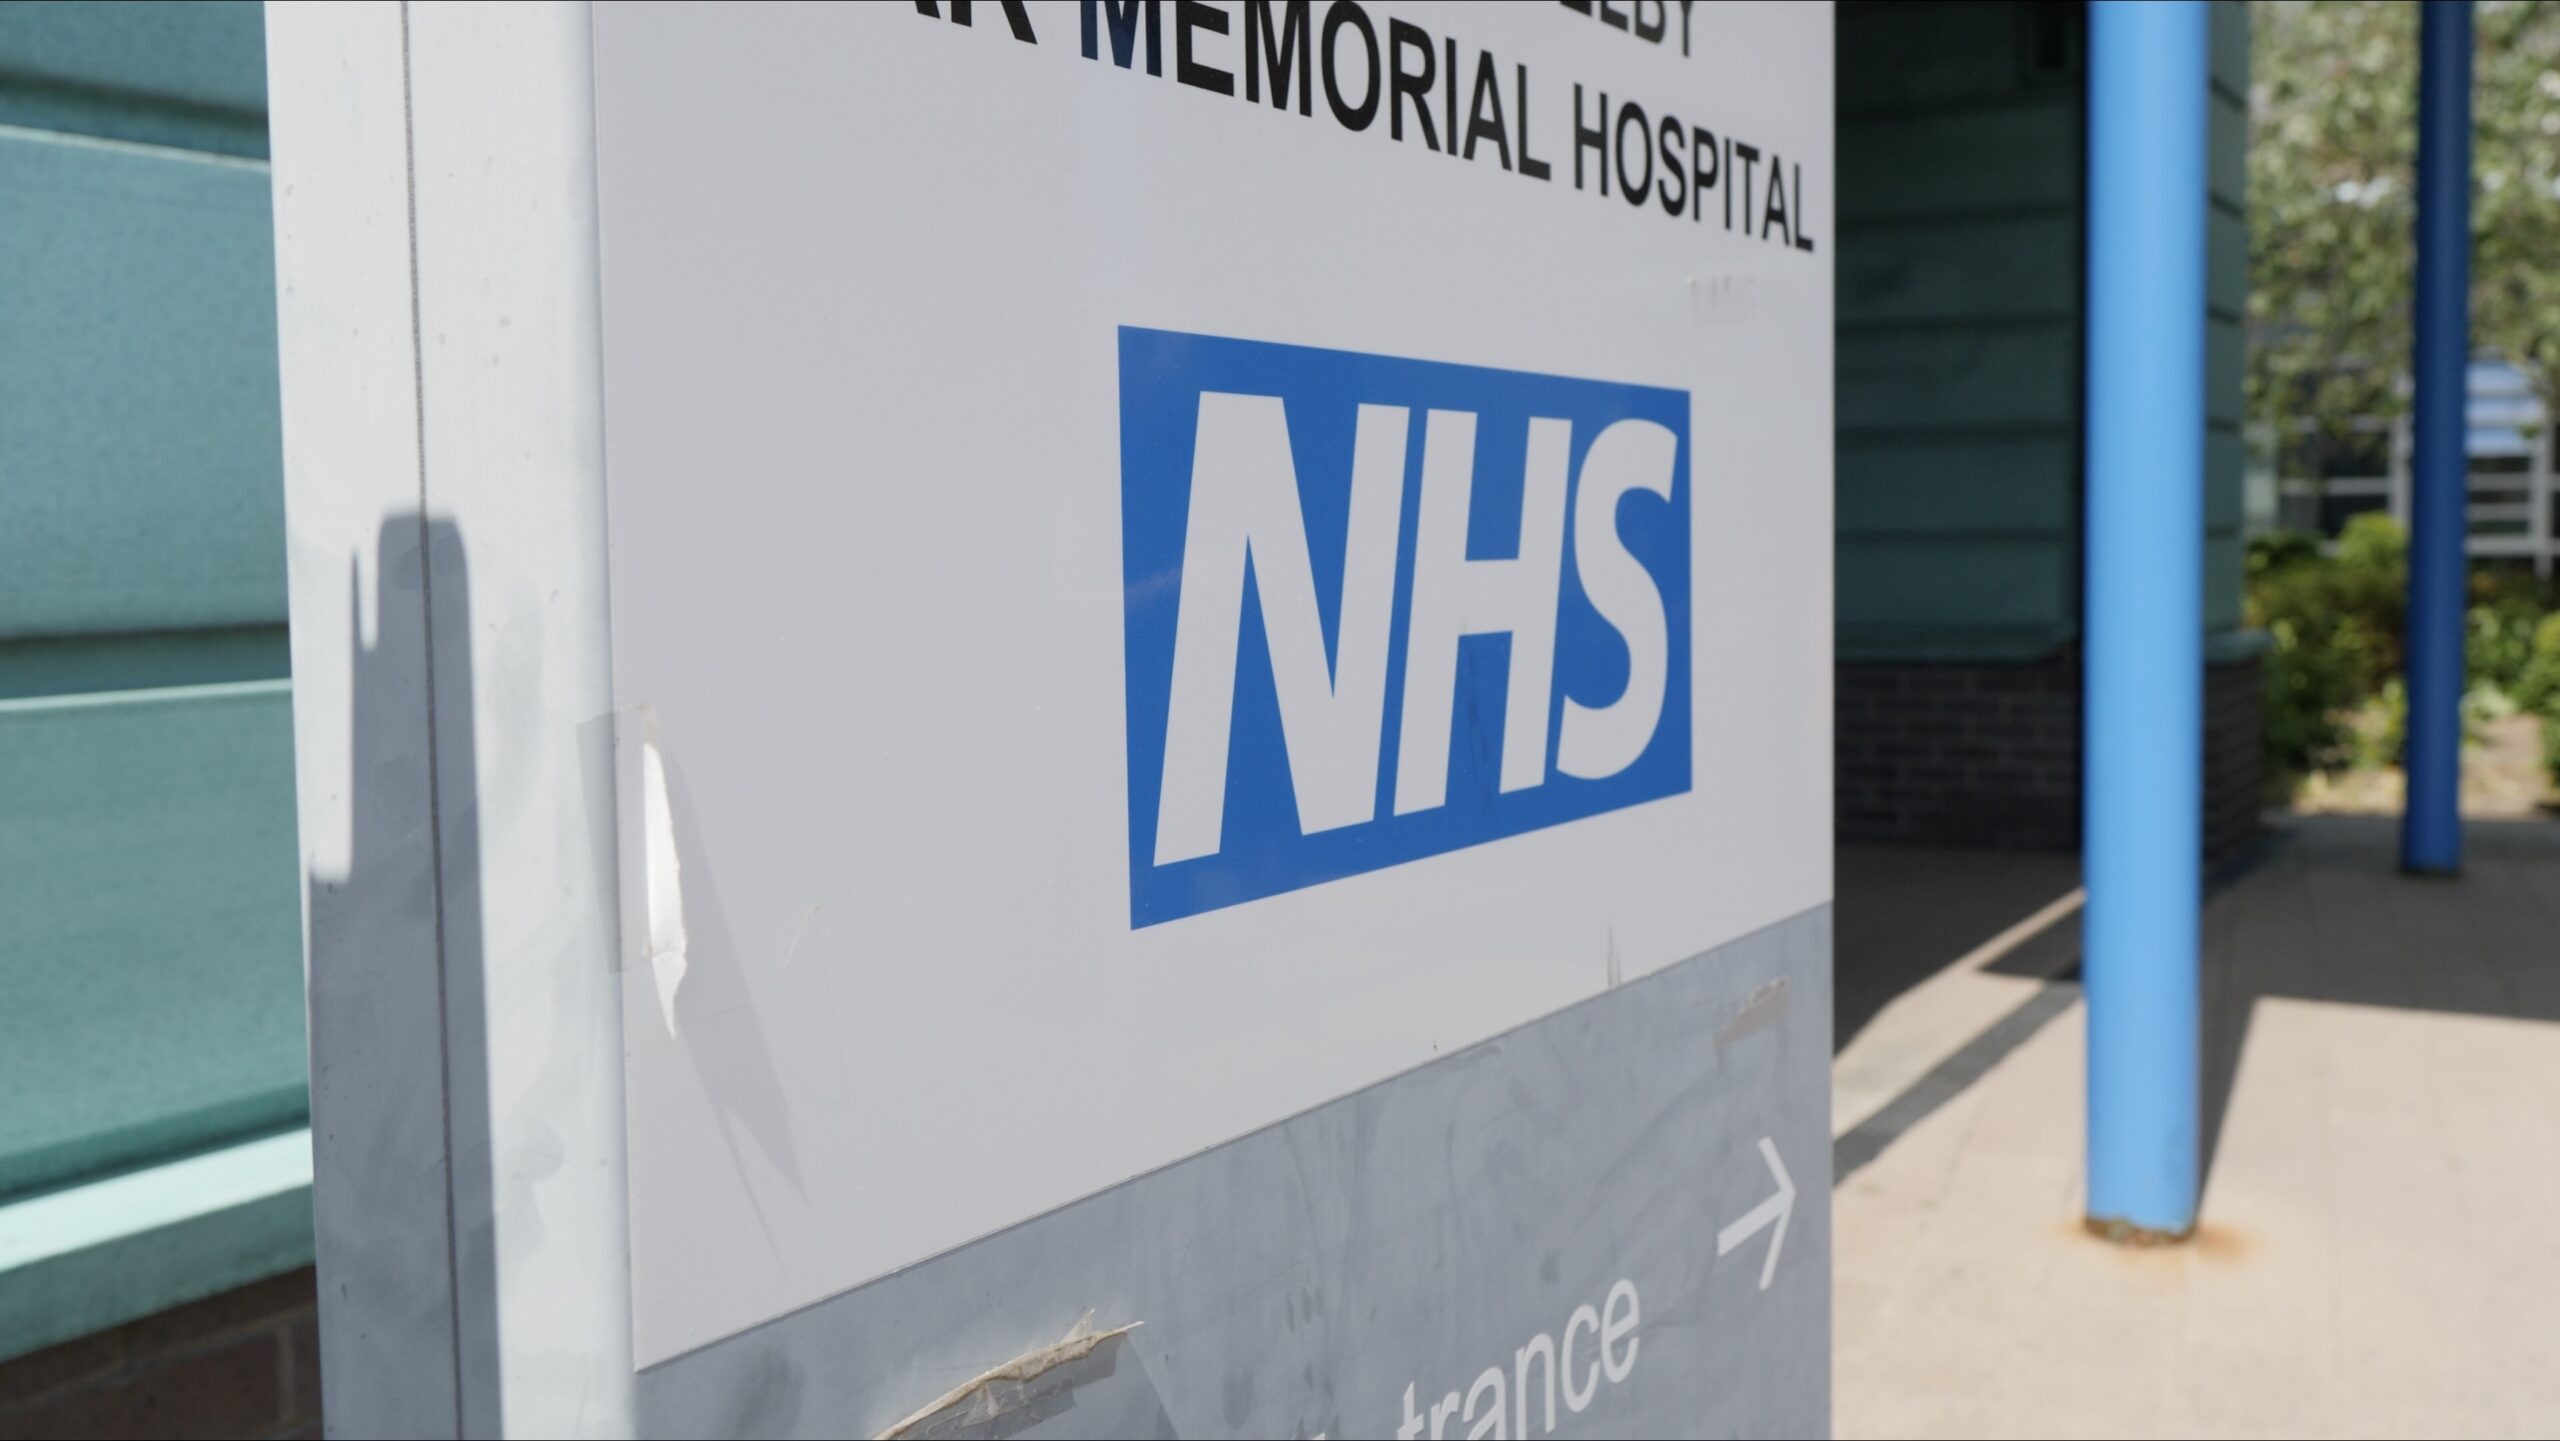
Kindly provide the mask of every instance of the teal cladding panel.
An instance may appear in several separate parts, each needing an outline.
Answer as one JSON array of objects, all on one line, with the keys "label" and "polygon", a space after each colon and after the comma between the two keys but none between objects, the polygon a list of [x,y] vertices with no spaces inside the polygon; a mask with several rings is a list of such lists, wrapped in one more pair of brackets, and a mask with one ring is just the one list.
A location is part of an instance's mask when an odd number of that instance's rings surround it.
[{"label": "teal cladding panel", "polygon": [[[2003,106],[1842,120],[1838,127],[1839,203],[1845,223],[1894,218],[1976,217],[1988,212],[2023,210],[2077,214],[2082,134],[2076,93],[2044,91]],[[1842,44],[1865,43],[1843,28]]]},{"label": "teal cladding panel", "polygon": [[2044,538],[1941,539],[1922,547],[1898,540],[1843,537],[1836,560],[1845,588],[1900,597],[1905,608],[1893,615],[1865,617],[1854,650],[1861,654],[1913,655],[1926,652],[1948,656],[2041,655],[2071,637],[2058,620],[2062,599],[2077,590],[2077,564],[2073,550]]},{"label": "teal cladding panel", "polygon": [[2247,118],[2244,108],[2218,93],[2210,98],[2208,114],[2208,152],[2210,196],[2238,207],[2246,198]]},{"label": "teal cladding panel", "polygon": [[2025,214],[1978,219],[1905,223],[1876,222],[1859,228],[1854,244],[1844,245],[1836,270],[1838,324],[1844,332],[1886,325],[2040,319],[2072,323],[2077,315],[2081,274],[2077,219],[2069,214]]},{"label": "teal cladding panel", "polygon": [[2208,533],[2205,546],[2204,565],[2206,588],[2204,611],[2207,635],[2232,631],[2240,625],[2242,618],[2241,602],[2245,564],[2245,544],[2238,532]]},{"label": "teal cladding panel", "polygon": [[2245,335],[2239,323],[2212,315],[2206,326],[2206,414],[2208,427],[2236,428],[2242,423],[2244,405],[2243,372],[2245,361]]},{"label": "teal cladding panel", "polygon": [[2244,213],[2215,204],[2207,211],[2208,267],[2207,312],[2235,321],[2245,318],[2248,289],[2248,228]]},{"label": "teal cladding panel", "polygon": [[2214,0],[2210,21],[2210,77],[2213,84],[2235,97],[2245,97],[2249,91],[2251,38],[2249,13],[2245,0]]},{"label": "teal cladding panel", "polygon": [[306,1264],[310,1255],[307,1137],[297,1172],[240,1191],[242,1156],[267,1153],[307,1114],[275,374],[262,7],[222,3],[0,4],[0,918],[0,1233],[0,1356],[17,1354]]},{"label": "teal cladding panel", "polygon": [[0,8],[0,78],[89,89],[143,101],[166,101],[261,115],[266,108],[262,7],[253,0],[193,0],[189,3],[96,4],[89,0],[17,0]]},{"label": "teal cladding panel", "polygon": [[284,626],[40,638],[0,643],[0,700],[118,690],[288,678],[290,671],[288,637]]},{"label": "teal cladding panel", "polygon": [[2246,457],[2243,439],[2235,427],[2209,427],[2206,438],[2206,524],[2208,533],[2237,534],[2242,528],[2244,517],[2243,477]]},{"label": "teal cladding panel", "polygon": [[2206,486],[2205,621],[2209,636],[2226,636],[2241,626],[2246,547],[2241,534],[2246,456],[2240,433],[2245,411],[2245,318],[2249,283],[2249,234],[2246,213],[2248,127],[2245,103],[2249,80],[2249,16],[2240,0],[2217,0],[2212,9],[2212,87],[2208,99],[2209,132],[2208,287]]},{"label": "teal cladding panel", "polygon": [[[0,1362],[310,1264],[313,1251],[307,1132],[288,1134],[71,1192],[0,1204],[0,1343]],[[83,1206],[82,1223],[67,1237],[57,1201],[70,1196]],[[277,1163],[275,1153],[299,1141],[304,1151],[299,1168]],[[264,1378],[219,1362],[215,1375],[239,1376],[253,1386]],[[252,1170],[271,1172],[263,1184],[253,1184]],[[192,1434],[173,1424],[164,1434]]]},{"label": "teal cladding panel", "polygon": [[[2075,423],[2077,400],[2076,326],[2067,322],[2039,322],[2011,326],[1973,325],[1923,331],[1848,332],[1837,336],[1837,424],[1844,440],[1872,430],[1904,433],[2028,429],[2043,432]],[[2053,478],[2058,486],[2072,483],[2066,473]]]},{"label": "teal cladding panel", "polygon": [[1836,451],[1839,535],[1867,540],[1994,534],[2071,538],[2077,534],[2077,495],[2053,478],[2074,473],[2074,436],[2059,428],[2050,434],[2023,436],[1958,435],[1873,439],[1844,436]]},{"label": "teal cladding panel", "polygon": [[1838,16],[1840,233],[1837,255],[1837,619],[1840,654],[1851,657],[2033,660],[2072,637],[2077,612],[2080,233],[2079,11],[2008,4],[1850,4]]},{"label": "teal cladding panel", "polygon": [[57,0],[15,0],[0,6],[0,125],[53,130],[144,143],[264,157],[266,150],[263,16],[260,5],[242,0],[201,0],[197,3],[61,3]]},{"label": "teal cladding panel", "polygon": [[0,702],[0,914],[10,918],[0,964],[0,1103],[0,1195],[161,1156],[175,1148],[292,1124],[306,1112],[297,852],[288,685],[276,681]]},{"label": "teal cladding panel", "polygon": [[1967,0],[1889,0],[1841,6],[1840,27],[1855,33],[1837,47],[1837,105],[1843,119],[1936,104],[2006,98],[2019,88],[2020,57],[2016,47],[2023,16],[2015,6]]},{"label": "teal cladding panel", "polygon": [[[1838,21],[1840,211],[1837,390],[1838,629],[1843,656],[2034,659],[2078,635],[2082,127],[2079,60],[2086,46],[2077,8],[2002,4],[1846,4]],[[2209,95],[2208,370],[2206,617],[2214,630],[2239,623],[2242,383],[2248,240],[2245,214],[2247,7],[2221,0],[2212,17],[2214,85]]]},{"label": "teal cladding panel", "polygon": [[268,174],[264,164],[82,139],[0,131],[0,361],[0,567],[0,637],[281,624],[285,614],[282,499]]}]

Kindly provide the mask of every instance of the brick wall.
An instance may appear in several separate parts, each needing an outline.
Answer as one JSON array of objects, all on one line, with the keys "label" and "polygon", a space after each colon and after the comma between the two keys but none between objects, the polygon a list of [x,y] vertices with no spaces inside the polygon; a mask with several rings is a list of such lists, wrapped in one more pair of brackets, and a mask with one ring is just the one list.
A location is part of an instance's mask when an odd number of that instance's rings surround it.
[{"label": "brick wall", "polygon": [[1843,663],[1835,672],[1837,837],[1843,842],[1909,843],[2068,851],[2079,846],[2080,672],[2076,650],[2031,663]]},{"label": "brick wall", "polygon": [[39,1437],[291,1437],[319,1435],[319,1372],[313,1271],[306,1268],[0,1364],[0,1441]]},{"label": "brick wall", "polygon": [[[2080,847],[2081,660],[2075,647],[2031,663],[1844,662],[1835,672],[1837,837],[1844,843],[1905,843],[2071,851]],[[2244,847],[2256,833],[2263,784],[2262,679],[2256,659],[2207,667],[2204,814],[2206,859],[2220,859]]]},{"label": "brick wall", "polygon": [[2205,697],[2206,711],[2204,829],[2207,862],[2221,862],[2243,853],[2258,837],[2266,782],[2264,732],[2264,679],[2260,659],[2254,657],[2207,667]]}]

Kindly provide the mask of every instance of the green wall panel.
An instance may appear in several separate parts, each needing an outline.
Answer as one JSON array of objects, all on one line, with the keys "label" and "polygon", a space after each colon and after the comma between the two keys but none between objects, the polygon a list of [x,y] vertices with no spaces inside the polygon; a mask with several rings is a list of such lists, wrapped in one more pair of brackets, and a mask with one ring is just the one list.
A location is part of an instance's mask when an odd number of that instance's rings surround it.
[{"label": "green wall panel", "polygon": [[2212,9],[2212,89],[2208,99],[2209,137],[2208,286],[2206,486],[2205,621],[2209,634],[2226,635],[2241,626],[2246,547],[2241,536],[2246,455],[2240,432],[2244,420],[2245,318],[2248,292],[2249,237],[2246,216],[2247,115],[2249,25],[2246,6],[2233,0],[2217,0]]},{"label": "green wall panel", "polygon": [[1837,79],[1838,108],[1844,117],[1905,110],[1921,106],[2004,97],[2017,90],[2020,78],[2019,42],[2023,17],[2014,6],[1969,0],[1871,0],[1839,6],[1839,29],[1854,33],[1838,48]]},{"label": "green wall panel", "polygon": [[2236,427],[2242,423],[2244,406],[2243,373],[2245,361],[2245,334],[2240,324],[2215,316],[2208,321],[2206,332],[2206,414],[2208,426]]},{"label": "green wall panel", "polygon": [[2213,0],[2210,19],[2210,74],[2213,82],[2235,96],[2246,97],[2250,73],[2250,27],[2247,6],[2242,0]]},{"label": "green wall panel", "polygon": [[1923,547],[1892,540],[1843,537],[1838,546],[1837,563],[1844,587],[1863,594],[1894,597],[1896,606],[1843,628],[1842,649],[1851,654],[1978,656],[2043,654],[2071,637],[2057,626],[2061,599],[2077,588],[2077,569],[2072,551],[2040,538],[1942,539]]},{"label": "green wall panel", "polygon": [[2207,211],[2207,309],[2234,320],[2245,318],[2248,289],[2248,230],[2244,214],[2228,210],[2217,204]]},{"label": "green wall panel", "polygon": [[10,920],[0,951],[0,1046],[0,1194],[161,1155],[173,1148],[292,1123],[303,1114],[305,1065],[299,940],[299,879],[288,686],[274,681],[0,702],[0,914]]},{"label": "green wall panel", "polygon": [[2206,590],[2204,608],[2207,633],[2232,631],[2239,626],[2242,618],[2241,603],[2245,564],[2245,544],[2236,532],[2209,533],[2206,540],[2204,566]]},{"label": "green wall panel", "polygon": [[33,638],[0,644],[0,700],[118,690],[286,678],[290,673],[288,635],[284,626],[256,626],[225,629]]},{"label": "green wall panel", "polygon": [[2075,472],[2075,441],[2067,428],[2040,435],[1883,438],[1842,437],[1836,449],[1837,499],[1840,535],[1870,540],[1992,533],[2043,534],[2068,544],[2077,542],[2077,497],[2074,487],[2055,484],[2054,477]]},{"label": "green wall panel", "polygon": [[2246,200],[2247,122],[2245,108],[2218,93],[2211,96],[2208,113],[2209,195],[2238,206]]},{"label": "green wall panel", "polygon": [[0,133],[0,335],[0,573],[0,637],[282,623],[285,614],[282,503],[268,175],[263,163],[24,133]]},{"label": "green wall panel", "polygon": [[0,6],[0,124],[68,132],[136,142],[254,156],[266,155],[263,20],[261,6],[248,0],[199,0],[195,3],[61,3],[57,0],[14,0]]},{"label": "green wall panel", "polygon": [[1841,230],[1837,264],[1837,624],[1842,655],[1908,658],[2034,659],[2071,637],[2076,616],[2080,240],[2079,12],[2003,4],[1848,5],[1839,14]]},{"label": "green wall panel", "polygon": [[2206,521],[2208,533],[2238,534],[2244,522],[2244,497],[2245,445],[2236,427],[2209,427],[2206,438]]},{"label": "green wall panel", "polygon": [[[298,1127],[137,1171],[0,1203],[0,1362],[312,1263],[311,1157],[309,1132]],[[173,1408],[159,1413],[159,1435],[213,1434],[184,1422],[199,1419]]]},{"label": "green wall panel", "polygon": [[[1934,4],[1846,4],[1839,13],[1841,232],[1838,248],[1837,420],[1839,565],[1836,614],[1844,656],[2033,659],[2078,636],[2080,350],[2084,31],[2074,7]],[[2208,323],[2206,618],[2218,630],[2238,624],[2242,376],[2247,276],[2245,113],[2248,29],[2245,5],[2215,5],[2209,118]]]},{"label": "green wall panel", "polygon": [[2071,321],[2078,312],[2081,271],[2076,217],[2066,214],[2026,214],[1966,220],[1869,224],[1860,228],[1853,244],[1843,244],[1836,271],[1838,324],[1845,333],[1873,326],[2028,319]]},{"label": "green wall panel", "polygon": [[[13,1243],[0,1258],[0,1355],[17,1353],[277,1273],[309,1260],[307,1112],[275,367],[262,7],[226,0],[209,4],[0,3],[0,918],[0,1197]],[[277,1148],[303,1145],[299,1173],[225,1191],[220,1177]]]},{"label": "green wall panel", "polygon": [[[1837,425],[1845,436],[1865,431],[1946,431],[2015,428],[2049,429],[2076,416],[2076,326],[2061,321],[2007,326],[1976,325],[1930,331],[1851,333],[1837,337]],[[2055,476],[2053,484],[2069,484],[2067,473]]]},{"label": "green wall panel", "polygon": [[[2080,128],[2077,94],[2044,92],[1999,107],[1843,119],[1838,126],[1839,203],[1845,225],[1850,222],[1928,216],[1973,216],[1988,211],[2022,209],[2074,212],[2079,203]],[[1866,42],[1843,29],[1843,44]]]}]

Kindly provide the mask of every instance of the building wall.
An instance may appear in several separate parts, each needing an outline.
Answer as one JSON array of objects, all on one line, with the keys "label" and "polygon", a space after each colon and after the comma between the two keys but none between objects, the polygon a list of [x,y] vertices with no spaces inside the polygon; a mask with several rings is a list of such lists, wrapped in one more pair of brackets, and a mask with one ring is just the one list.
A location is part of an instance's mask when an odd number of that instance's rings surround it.
[{"label": "building wall", "polygon": [[2031,661],[2070,641],[2077,632],[2083,20],[2078,6],[1893,1],[1842,5],[1837,28],[1841,231],[1837,276],[1838,633],[1843,658]]},{"label": "building wall", "polygon": [[0,1364],[0,1440],[136,1436],[307,1437],[320,1435],[318,1342],[313,1272],[307,1267]]},{"label": "building wall", "polygon": [[2230,656],[2241,622],[2245,551],[2243,528],[2245,466],[2244,417],[2245,324],[2249,243],[2246,204],[2250,32],[2246,5],[2239,0],[2219,0],[2213,5],[2212,60],[2208,99],[2209,145],[2206,492],[2206,627],[2222,654]]},{"label": "building wall", "polygon": [[[0,1362],[0,1407],[27,1401],[39,1374],[63,1381],[66,1356],[117,1359],[69,1379],[95,1394],[145,1373],[193,1386],[151,1357],[235,1347],[254,1301],[123,1325],[308,1263],[309,1207],[285,1182],[226,1209],[150,1178],[300,1128],[307,1113],[266,128],[263,15],[258,4],[0,4],[0,749],[0,998]],[[85,1199],[98,1187],[151,1202],[110,1226]],[[0,1430],[71,1426],[57,1410],[42,1425],[0,1417]],[[183,1317],[231,1316],[210,1332]]]},{"label": "building wall", "polygon": [[[2075,851],[2081,840],[2081,655],[2076,645],[2034,662],[1872,662],[1840,666],[1836,696],[1840,831],[1856,841]],[[2208,865],[2242,857],[2256,838],[2265,784],[2263,677],[2258,657],[2245,654],[2207,667],[2204,700],[2204,859]]]},{"label": "building wall", "polygon": [[[1842,840],[2073,849],[2079,844],[2082,324],[2086,26],[2082,7],[1978,0],[1853,0],[1841,7],[1838,41],[1842,228],[1839,255],[1837,817]],[[2214,6],[2209,149],[2205,597],[2208,652],[2207,805],[2219,851],[2256,823],[2260,739],[2231,720],[2257,675],[2251,638],[2240,634],[2243,332],[2247,270],[2245,168],[2248,32],[2245,6],[2226,0]]]},{"label": "building wall", "polygon": [[1842,840],[2072,851],[2079,845],[2081,680],[2078,650],[2074,646],[2032,661],[1866,662],[1840,665],[1835,692],[1838,829]]}]

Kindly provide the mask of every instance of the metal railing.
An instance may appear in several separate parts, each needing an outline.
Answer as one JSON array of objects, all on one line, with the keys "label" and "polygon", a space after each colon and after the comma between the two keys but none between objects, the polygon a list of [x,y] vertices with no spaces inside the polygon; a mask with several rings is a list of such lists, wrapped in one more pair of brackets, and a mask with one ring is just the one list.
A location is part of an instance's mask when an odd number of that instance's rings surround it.
[{"label": "metal railing", "polygon": [[[2548,579],[2560,565],[2560,533],[2555,533],[2560,507],[2555,506],[2554,428],[2538,414],[2516,430],[2523,443],[2483,454],[2475,447],[2469,479],[2467,554],[2474,558],[2521,559],[2529,561],[2538,577]],[[2280,512],[2289,526],[2335,535],[2327,511],[2333,502],[2347,502],[2347,510],[2384,509],[2405,524],[2410,516],[2410,423],[2405,416],[2390,423],[2389,468],[2385,475],[2335,476],[2323,480],[2289,479],[2278,482]]]}]

